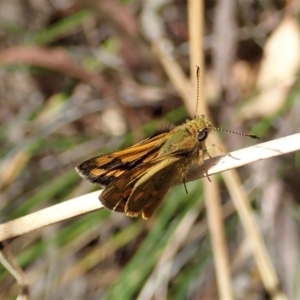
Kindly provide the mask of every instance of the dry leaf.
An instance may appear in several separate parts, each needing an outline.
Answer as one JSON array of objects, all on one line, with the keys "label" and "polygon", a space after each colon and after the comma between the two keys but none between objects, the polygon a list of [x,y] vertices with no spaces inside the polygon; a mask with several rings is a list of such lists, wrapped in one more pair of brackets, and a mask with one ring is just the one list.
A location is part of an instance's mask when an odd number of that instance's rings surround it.
[{"label": "dry leaf", "polygon": [[293,17],[287,16],[269,38],[265,45],[263,61],[258,75],[256,87],[259,92],[258,96],[242,108],[240,112],[240,117],[245,118],[262,117],[276,113],[283,105],[289,91],[296,79],[296,75],[299,69],[300,63],[300,34],[297,21]]}]

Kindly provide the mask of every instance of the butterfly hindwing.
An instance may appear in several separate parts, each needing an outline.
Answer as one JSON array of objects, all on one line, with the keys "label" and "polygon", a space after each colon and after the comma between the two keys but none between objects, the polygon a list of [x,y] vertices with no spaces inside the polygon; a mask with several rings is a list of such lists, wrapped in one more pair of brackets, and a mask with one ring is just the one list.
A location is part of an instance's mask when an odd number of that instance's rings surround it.
[{"label": "butterfly hindwing", "polygon": [[177,177],[182,176],[177,170],[182,169],[182,158],[174,156],[170,157],[163,156],[149,162],[145,163],[128,172],[120,177],[104,190],[100,197],[101,202],[108,208],[116,211],[123,212],[130,216],[136,216],[141,212],[143,212],[143,217],[148,218],[152,215],[154,211],[161,202],[168,191]]},{"label": "butterfly hindwing", "polygon": [[138,180],[148,172],[149,168],[153,167],[155,163],[153,162],[147,162],[140,165],[133,169],[128,171],[120,176],[113,182],[105,188],[99,198],[102,204],[109,209],[119,212],[125,212],[125,208],[126,204],[134,186]]},{"label": "butterfly hindwing", "polygon": [[138,180],[131,193],[125,208],[126,215],[134,216],[138,213],[142,211],[144,219],[150,218],[155,210],[159,205],[164,198],[166,194],[176,180],[181,180],[184,174],[178,170],[182,170],[182,157],[171,156],[163,159],[154,166],[142,177]]}]

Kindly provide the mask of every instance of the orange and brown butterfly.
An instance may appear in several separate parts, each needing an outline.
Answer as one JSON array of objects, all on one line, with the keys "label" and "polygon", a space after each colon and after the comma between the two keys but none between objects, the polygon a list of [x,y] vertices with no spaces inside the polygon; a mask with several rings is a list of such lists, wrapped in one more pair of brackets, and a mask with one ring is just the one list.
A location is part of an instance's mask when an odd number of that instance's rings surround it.
[{"label": "orange and brown butterfly", "polygon": [[[150,218],[165,196],[168,190],[177,182],[185,183],[185,180],[189,166],[196,164],[202,165],[207,152],[207,148],[205,142],[210,131],[217,128],[212,127],[211,123],[203,116],[196,116],[193,120],[189,120],[169,131],[159,131],[143,141],[128,148],[118,151],[98,156],[90,159],[80,164],[76,169],[80,176],[89,181],[101,185],[105,188],[99,198],[102,204],[107,208],[111,210],[124,213],[129,216],[135,217],[141,212],[144,219]],[[246,135],[253,138],[258,138],[253,135]]]},{"label": "orange and brown butterfly", "polygon": [[[148,138],[128,148],[114,152],[94,157],[80,164],[76,169],[80,176],[89,181],[100,185],[105,188],[99,198],[102,204],[107,208],[114,211],[122,212],[131,217],[137,217],[141,212],[144,219],[150,218],[164,198],[169,189],[176,183],[180,182],[185,183],[187,173],[190,166],[195,164],[202,165],[207,153],[207,148],[205,143],[209,133],[212,129],[223,130],[212,126],[205,116],[197,116],[192,120],[188,120],[183,124],[176,127],[170,130],[162,130],[158,131]],[[253,138],[257,136],[241,134]]]}]

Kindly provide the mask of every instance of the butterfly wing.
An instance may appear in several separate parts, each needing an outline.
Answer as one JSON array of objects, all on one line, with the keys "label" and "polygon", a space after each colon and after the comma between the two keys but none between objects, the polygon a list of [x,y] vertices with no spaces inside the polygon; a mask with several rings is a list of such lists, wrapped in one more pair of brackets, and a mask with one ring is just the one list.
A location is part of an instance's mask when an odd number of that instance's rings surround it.
[{"label": "butterfly wing", "polygon": [[165,139],[164,138],[167,132],[161,132],[146,139],[141,142],[130,147],[122,150],[99,156],[90,159],[77,166],[76,169],[80,176],[90,181],[90,182],[98,184],[105,187],[130,170],[143,163],[151,160],[155,158]]},{"label": "butterfly wing", "polygon": [[142,164],[132,170],[127,172],[118,178],[101,193],[100,200],[104,206],[114,211],[125,212],[127,216],[136,217],[141,212],[143,212],[143,218],[149,218],[161,202],[170,188],[178,178],[184,174],[182,171],[185,166],[181,156],[174,156],[164,155],[153,160]]},{"label": "butterfly wing", "polygon": [[142,215],[144,219],[150,218],[164,198],[169,189],[173,186],[176,180],[181,180],[184,175],[183,170],[184,164],[181,157],[169,157],[169,156],[164,159],[151,168],[143,177],[141,177],[134,187],[131,193],[127,203],[125,209],[126,214],[135,216],[137,211],[138,212],[142,211]]}]

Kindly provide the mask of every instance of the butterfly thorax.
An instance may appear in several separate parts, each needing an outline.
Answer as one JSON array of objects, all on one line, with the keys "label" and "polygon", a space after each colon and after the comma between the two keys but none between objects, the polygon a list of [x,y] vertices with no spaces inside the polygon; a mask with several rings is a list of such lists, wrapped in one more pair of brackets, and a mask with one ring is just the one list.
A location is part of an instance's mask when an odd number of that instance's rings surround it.
[{"label": "butterfly thorax", "polygon": [[206,138],[206,134],[203,140],[201,138],[204,132],[208,133],[212,127],[211,123],[203,116],[197,116],[192,120],[188,120],[183,124],[176,127],[168,133],[165,144],[161,148],[158,155],[175,154],[185,156],[192,161],[199,156],[199,151],[206,149],[205,142]]},{"label": "butterfly thorax", "polygon": [[170,157],[177,158],[176,167],[176,181],[180,181],[184,182],[188,169],[190,165],[198,164],[202,164],[206,154],[206,148],[205,141],[209,132],[212,127],[211,123],[206,120],[204,116],[196,117],[192,120],[188,120],[183,124],[176,127],[167,134],[165,141],[158,153],[158,157],[165,156],[166,158]]}]

